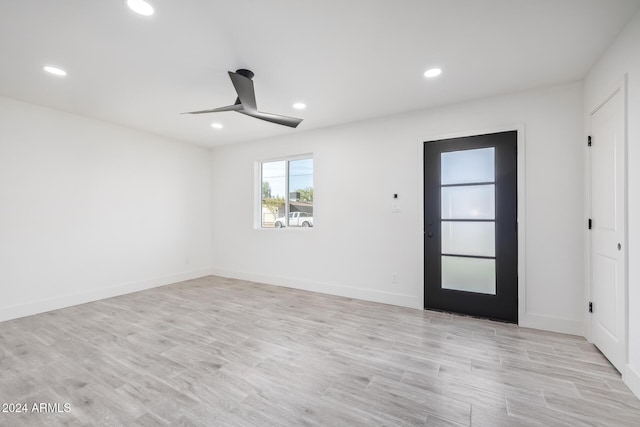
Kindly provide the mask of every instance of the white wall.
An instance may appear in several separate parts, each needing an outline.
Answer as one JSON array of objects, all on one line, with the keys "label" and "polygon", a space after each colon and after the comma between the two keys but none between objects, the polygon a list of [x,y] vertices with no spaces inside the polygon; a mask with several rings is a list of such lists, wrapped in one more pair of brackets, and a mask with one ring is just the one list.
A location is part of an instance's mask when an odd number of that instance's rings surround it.
[{"label": "white wall", "polygon": [[605,54],[594,66],[585,80],[585,117],[602,101],[614,84],[626,75],[627,81],[627,120],[628,164],[628,282],[629,286],[628,301],[629,320],[628,327],[629,347],[628,364],[623,377],[632,390],[640,397],[640,262],[640,224],[638,220],[640,216],[640,151],[640,13],[637,13]]},{"label": "white wall", "polygon": [[[584,333],[583,184],[582,144],[583,140],[582,84],[576,83],[368,121],[328,129],[294,133],[290,136],[213,148],[214,236],[213,259],[214,272],[222,275],[419,308],[423,302],[422,142],[440,136],[524,125],[526,150],[526,277],[526,309],[519,314],[521,325],[579,334]],[[254,161],[312,152],[315,160],[315,227],[311,229],[254,230]],[[398,192],[402,213],[391,213],[392,194]],[[392,272],[398,273],[398,283],[392,283]]]},{"label": "white wall", "polygon": [[0,321],[208,274],[211,263],[211,199],[210,150],[169,140],[85,118],[0,97]]}]

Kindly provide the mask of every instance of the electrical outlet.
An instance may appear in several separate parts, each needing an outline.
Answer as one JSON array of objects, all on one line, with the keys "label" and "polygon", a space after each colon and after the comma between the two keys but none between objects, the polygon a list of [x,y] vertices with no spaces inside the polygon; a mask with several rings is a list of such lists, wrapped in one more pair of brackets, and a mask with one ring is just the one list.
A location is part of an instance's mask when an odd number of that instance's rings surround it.
[{"label": "electrical outlet", "polygon": [[397,272],[394,272],[392,275],[392,283],[398,283],[398,277]]}]

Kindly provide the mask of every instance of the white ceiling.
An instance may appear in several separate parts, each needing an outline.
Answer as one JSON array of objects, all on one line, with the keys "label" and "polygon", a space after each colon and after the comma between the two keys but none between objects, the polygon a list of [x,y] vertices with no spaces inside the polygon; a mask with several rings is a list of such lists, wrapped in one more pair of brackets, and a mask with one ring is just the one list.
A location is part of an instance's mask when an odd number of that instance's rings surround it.
[{"label": "white ceiling", "polygon": [[[211,146],[286,134],[525,89],[581,79],[639,7],[640,0],[172,0],[149,0],[157,14],[147,18],[132,13],[122,0],[6,0],[0,2],[0,95],[67,111],[185,141]],[[253,71],[259,110],[306,119],[294,130],[231,112],[194,116],[178,113],[233,104],[236,95],[226,72],[245,67]],[[64,79],[42,72],[45,64],[59,65],[69,73]],[[421,74],[432,65],[444,69],[443,75],[429,82]],[[296,101],[304,101],[309,107],[300,113],[291,107]],[[222,130],[213,130],[210,125],[213,121],[225,124]]]}]

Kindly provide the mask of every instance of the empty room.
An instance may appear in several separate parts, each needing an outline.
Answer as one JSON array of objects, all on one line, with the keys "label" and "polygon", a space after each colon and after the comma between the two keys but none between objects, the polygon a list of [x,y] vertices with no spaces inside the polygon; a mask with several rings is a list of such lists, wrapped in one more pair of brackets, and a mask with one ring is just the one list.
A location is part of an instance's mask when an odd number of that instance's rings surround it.
[{"label": "empty room", "polygon": [[640,426],[640,130],[640,0],[183,0],[23,0],[0,2],[0,426],[506,426]]}]

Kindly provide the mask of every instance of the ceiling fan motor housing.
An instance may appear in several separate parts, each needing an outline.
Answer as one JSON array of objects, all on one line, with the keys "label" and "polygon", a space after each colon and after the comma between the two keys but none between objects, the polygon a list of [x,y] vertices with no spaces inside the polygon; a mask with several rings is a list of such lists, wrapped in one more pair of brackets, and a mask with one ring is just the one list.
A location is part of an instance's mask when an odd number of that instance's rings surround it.
[{"label": "ceiling fan motor housing", "polygon": [[254,74],[252,71],[245,69],[238,69],[237,71],[236,69],[236,74],[238,74],[243,76],[251,80],[254,76]]}]

